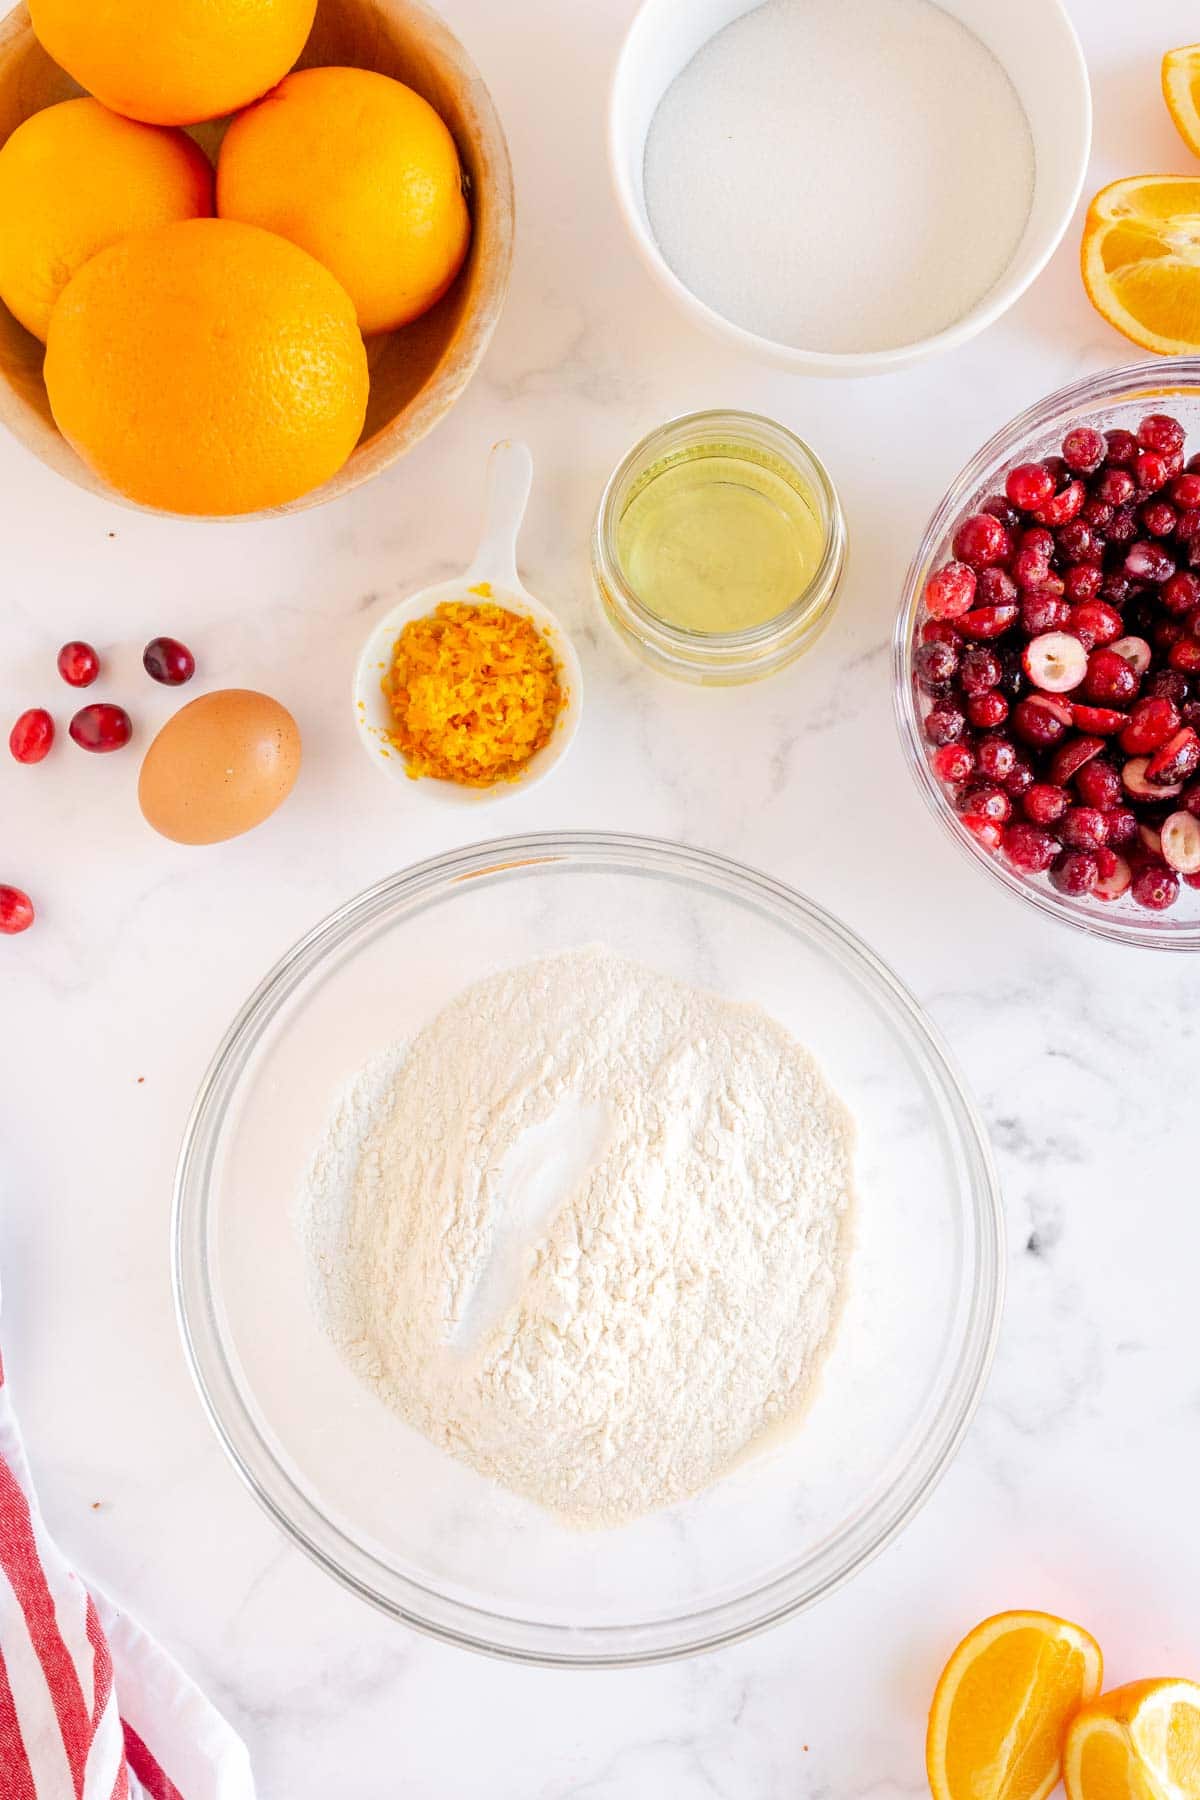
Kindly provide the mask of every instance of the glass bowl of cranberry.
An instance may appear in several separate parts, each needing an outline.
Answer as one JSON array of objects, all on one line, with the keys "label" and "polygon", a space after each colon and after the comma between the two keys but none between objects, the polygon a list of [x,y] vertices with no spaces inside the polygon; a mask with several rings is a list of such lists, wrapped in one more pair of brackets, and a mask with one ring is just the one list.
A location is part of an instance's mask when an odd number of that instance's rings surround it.
[{"label": "glass bowl of cranberry", "polygon": [[1060,390],[1024,412],[987,442],[949,489],[928,527],[909,572],[894,645],[898,719],[910,763],[927,801],[957,842],[1008,887],[1042,911],[1112,940],[1163,948],[1200,951],[1200,359],[1166,359],[1105,372]]}]

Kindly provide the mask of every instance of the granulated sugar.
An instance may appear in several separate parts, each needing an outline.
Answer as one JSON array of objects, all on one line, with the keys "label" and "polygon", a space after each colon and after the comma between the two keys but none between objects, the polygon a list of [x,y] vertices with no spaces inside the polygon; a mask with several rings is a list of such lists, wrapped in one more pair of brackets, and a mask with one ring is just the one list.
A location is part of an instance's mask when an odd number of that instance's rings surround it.
[{"label": "granulated sugar", "polygon": [[1034,155],[1028,120],[1007,74],[977,37],[930,0],[768,0],[706,43],[667,91],[652,123],[645,156],[645,193],[652,230],[668,263],[688,288],[725,318],[779,343],[825,352],[861,352],[902,346],[950,326],[984,296],[1007,269],[1022,235],[1033,199]]}]

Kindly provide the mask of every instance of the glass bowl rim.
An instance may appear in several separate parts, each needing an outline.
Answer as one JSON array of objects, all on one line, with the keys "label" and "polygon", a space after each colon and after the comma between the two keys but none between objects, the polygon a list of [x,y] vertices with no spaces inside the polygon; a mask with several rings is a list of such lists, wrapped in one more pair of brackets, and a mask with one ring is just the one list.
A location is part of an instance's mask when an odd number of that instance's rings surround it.
[{"label": "glass bowl rim", "polygon": [[1180,952],[1200,950],[1200,920],[1171,930],[1159,914],[1147,912],[1144,918],[1074,909],[1048,888],[1041,888],[1021,877],[962,829],[927,759],[911,677],[912,641],[924,584],[937,551],[967,502],[1000,463],[1015,460],[1022,445],[1054,424],[1066,430],[1076,414],[1146,395],[1147,401],[1192,389],[1200,402],[1200,356],[1146,360],[1107,369],[1068,383],[1033,403],[994,432],[952,480],[930,518],[906,573],[892,641],[893,703],[895,719],[906,761],[929,809],[964,855],[983,867],[1013,895],[1058,922],[1107,941],[1144,948]]},{"label": "glass bowl rim", "polygon": [[[438,855],[375,884],[324,918],[281,957],[240,1008],[209,1065],[188,1118],[178,1159],[172,1213],[172,1280],[176,1313],[187,1365],[210,1423],[240,1478],[287,1538],[337,1581],[393,1618],[447,1643],[531,1665],[600,1668],[660,1663],[739,1641],[807,1608],[842,1586],[890,1543],[918,1512],[953,1459],[977,1407],[996,1351],[1005,1286],[1004,1219],[999,1184],[985,1128],[936,1028],[907,988],[857,935],[810,899],[767,875],[718,854],[628,834],[569,830],[493,839]],[[912,1457],[863,1517],[856,1517],[822,1551],[753,1588],[672,1617],[628,1625],[546,1625],[489,1611],[391,1569],[342,1530],[300,1489],[264,1439],[231,1366],[219,1320],[219,1295],[207,1254],[210,1223],[208,1176],[228,1105],[261,1035],[293,992],[356,933],[401,908],[435,903],[465,880],[511,875],[537,865],[690,879],[800,931],[847,964],[886,1008],[951,1114],[968,1175],[958,1198],[976,1246],[957,1299],[965,1313],[954,1365],[943,1373],[936,1412]]]}]

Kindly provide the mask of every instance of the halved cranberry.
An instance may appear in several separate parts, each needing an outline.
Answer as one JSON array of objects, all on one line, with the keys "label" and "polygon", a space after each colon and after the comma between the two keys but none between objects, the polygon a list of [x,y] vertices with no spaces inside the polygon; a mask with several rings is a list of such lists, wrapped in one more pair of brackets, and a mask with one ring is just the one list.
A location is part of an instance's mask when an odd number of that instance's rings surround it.
[{"label": "halved cranberry", "polygon": [[940,701],[934,705],[924,719],[923,727],[926,738],[933,744],[940,746],[956,742],[961,738],[966,728],[966,720],[962,712],[957,707],[946,701]]},{"label": "halved cranberry", "polygon": [[1139,492],[1147,497],[1165,485],[1171,474],[1171,468],[1167,457],[1153,450],[1142,450],[1137,455],[1134,465],[1134,473],[1138,483]]},{"label": "halved cranberry", "polygon": [[1182,509],[1200,508],[1200,473],[1190,472],[1176,477],[1171,486],[1170,493],[1172,501]]},{"label": "halved cranberry", "polygon": [[1062,456],[1068,467],[1077,473],[1090,474],[1100,467],[1106,455],[1106,443],[1102,434],[1093,428],[1076,427],[1067,433],[1062,442]]},{"label": "halved cranberry", "polygon": [[1015,747],[1008,739],[995,735],[987,735],[980,739],[976,747],[977,763],[981,775],[994,782],[1003,782],[1010,776],[1016,764],[1017,754]]},{"label": "halved cranberry", "polygon": [[1169,456],[1182,449],[1185,442],[1185,430],[1177,419],[1164,413],[1155,413],[1146,416],[1139,425],[1137,435],[1138,443],[1148,449]]},{"label": "halved cranberry", "polygon": [[1119,773],[1109,762],[1099,759],[1092,759],[1080,766],[1074,777],[1074,785],[1081,801],[1088,806],[1104,809],[1119,806],[1122,796],[1122,787]]},{"label": "halved cranberry", "polygon": [[943,693],[957,671],[959,664],[958,654],[954,646],[943,642],[928,642],[921,645],[915,653],[914,666],[917,681],[926,691],[938,694]]},{"label": "halved cranberry", "polygon": [[964,635],[973,639],[988,640],[996,638],[1011,628],[1017,621],[1019,609],[1016,604],[977,607],[960,616],[957,624]]},{"label": "halved cranberry", "polygon": [[1128,807],[1110,807],[1102,809],[1105,813],[1107,840],[1109,845],[1124,847],[1132,844],[1138,838],[1138,825],[1136,816]]},{"label": "halved cranberry", "polygon": [[1007,474],[1005,484],[1006,496],[1017,506],[1028,512],[1032,512],[1053,496],[1055,489],[1054,478],[1042,463],[1032,462],[1015,466]]},{"label": "halved cranberry", "polygon": [[32,708],[22,713],[13,725],[9,738],[9,746],[14,759],[23,764],[30,765],[39,763],[46,757],[53,744],[55,732],[54,722],[49,712],[42,708]]},{"label": "halved cranberry", "polygon": [[965,519],[956,531],[953,541],[953,552],[956,559],[975,568],[1003,562],[1011,552],[1011,541],[1008,531],[999,521],[987,514],[979,513]]},{"label": "halved cranberry", "polygon": [[1099,595],[1102,582],[1104,578],[1102,568],[1096,563],[1081,563],[1069,568],[1064,575],[1064,590],[1066,599],[1074,605],[1091,601]]},{"label": "halved cranberry", "polygon": [[[1050,695],[1033,694],[1018,702],[1012,714],[1012,727],[1017,736],[1034,748],[1047,749],[1059,743],[1069,728],[1071,721],[1069,707],[1055,701]],[[1064,720],[1063,711],[1068,715]]]},{"label": "halved cranberry", "polygon": [[1181,874],[1192,874],[1200,872],[1200,819],[1187,810],[1180,810],[1171,814],[1164,823],[1161,830],[1162,853],[1169,866]]},{"label": "halved cranberry", "polygon": [[981,645],[974,645],[964,651],[958,670],[960,687],[967,696],[982,694],[998,686],[1003,671],[1000,659],[994,650]]},{"label": "halved cranberry", "polygon": [[1094,493],[1100,501],[1115,507],[1127,505],[1132,499],[1136,490],[1136,483],[1129,469],[1112,465],[1103,471],[1095,484]]},{"label": "halved cranberry", "polygon": [[942,780],[952,785],[957,785],[966,781],[975,770],[975,753],[968,745],[961,743],[951,743],[937,750],[932,759],[934,769]]},{"label": "halved cranberry", "polygon": [[1044,589],[1030,589],[1025,591],[1020,606],[1021,629],[1031,638],[1063,628],[1070,620],[1071,608],[1067,600]]},{"label": "halved cranberry", "polygon": [[1063,895],[1077,897],[1090,893],[1098,883],[1100,876],[1099,864],[1093,850],[1065,850],[1059,855],[1051,866],[1049,873],[1051,884]]},{"label": "halved cranberry", "polygon": [[932,576],[926,584],[925,603],[929,611],[935,618],[948,619],[957,617],[966,612],[974,602],[976,579],[974,571],[961,562],[950,562]]},{"label": "halved cranberry", "polygon": [[1142,636],[1128,635],[1113,642],[1108,648],[1129,665],[1137,676],[1142,676],[1149,670],[1152,660],[1151,646]]},{"label": "halved cranberry", "polygon": [[973,814],[965,814],[961,816],[962,825],[991,853],[999,849],[1003,840],[1002,827],[994,820]]},{"label": "halved cranberry", "polygon": [[1096,852],[1099,878],[1093,891],[1096,898],[1110,902],[1120,899],[1128,890],[1132,879],[1132,872],[1129,862],[1110,847],[1104,847]]},{"label": "halved cranberry", "polygon": [[1003,788],[994,784],[973,784],[961,798],[959,805],[962,812],[978,819],[986,819],[999,824],[1005,823],[1011,815],[1012,805],[1010,798]]},{"label": "halved cranberry", "polygon": [[1171,669],[1186,674],[1194,674],[1200,671],[1200,640],[1190,637],[1181,637],[1168,649],[1168,662]]},{"label": "halved cranberry", "polygon": [[59,674],[68,685],[79,688],[91,685],[98,677],[101,667],[99,655],[92,645],[82,640],[72,640],[62,646],[57,655],[57,666]]},{"label": "halved cranberry", "polygon": [[1033,823],[1018,821],[1009,825],[1003,833],[1003,847],[1008,860],[1018,869],[1027,873],[1040,873],[1049,869],[1059,852],[1060,847],[1057,839],[1047,830]]},{"label": "halved cranberry", "polygon": [[1039,522],[1047,527],[1061,527],[1078,516],[1086,498],[1086,489],[1082,481],[1074,480],[1038,510],[1035,516]]},{"label": "halved cranberry", "polygon": [[1022,799],[1023,812],[1033,824],[1045,826],[1053,824],[1065,814],[1069,804],[1069,795],[1064,787],[1042,782],[1033,784]]},{"label": "halved cranberry", "polygon": [[1176,617],[1184,616],[1200,605],[1200,577],[1189,571],[1177,571],[1161,587],[1159,597],[1160,603],[1167,612]]},{"label": "halved cranberry", "polygon": [[35,917],[33,905],[27,893],[9,884],[0,884],[0,933],[10,935],[21,933],[33,924]]},{"label": "halved cranberry", "polygon": [[1182,791],[1182,784],[1172,785],[1160,783],[1151,785],[1147,779],[1149,757],[1130,758],[1121,769],[1121,779],[1126,792],[1137,801],[1156,801],[1174,797]]},{"label": "halved cranberry", "polygon": [[1017,585],[1002,567],[990,566],[977,572],[976,600],[978,605],[1005,605],[1013,603],[1018,597]]},{"label": "halved cranberry", "polygon": [[1200,769],[1200,736],[1190,727],[1183,727],[1169,738],[1152,756],[1145,771],[1146,782],[1152,787],[1179,787]]},{"label": "halved cranberry", "polygon": [[1173,905],[1178,897],[1180,883],[1178,874],[1164,863],[1159,863],[1151,860],[1144,863],[1134,874],[1131,889],[1132,898],[1139,905],[1149,910],[1162,911]]},{"label": "halved cranberry", "polygon": [[115,704],[97,703],[80,709],[70,721],[69,734],[77,745],[94,753],[109,753],[119,749],[128,743],[132,735],[132,723],[127,712]]},{"label": "halved cranberry", "polygon": [[1050,780],[1064,787],[1085,765],[1096,757],[1105,747],[1102,738],[1091,736],[1077,736],[1059,746],[1052,757],[1050,765]]},{"label": "halved cranberry", "polygon": [[1063,843],[1073,849],[1095,850],[1107,842],[1107,822],[1102,809],[1080,805],[1071,807],[1062,818],[1059,828],[1059,833]]},{"label": "halved cranberry", "polygon": [[1092,705],[1082,702],[1072,702],[1072,722],[1082,732],[1103,737],[1115,735],[1121,731],[1127,722],[1128,715],[1120,710]]},{"label": "halved cranberry", "polygon": [[1088,659],[1082,683],[1083,697],[1095,704],[1118,707],[1131,701],[1139,691],[1139,676],[1116,648],[1095,649]]},{"label": "halved cranberry", "polygon": [[1157,544],[1147,540],[1140,539],[1131,544],[1126,554],[1123,566],[1126,574],[1133,579],[1164,584],[1177,569],[1173,558]]},{"label": "halved cranberry", "polygon": [[1180,727],[1180,716],[1176,707],[1169,699],[1157,696],[1141,697],[1134,705],[1120,739],[1122,748],[1131,756],[1149,754],[1165,743]]},{"label": "halved cranberry", "polygon": [[1066,632],[1055,631],[1038,635],[1027,643],[1023,655],[1024,667],[1031,681],[1042,691],[1056,694],[1069,692],[1081,685],[1089,671],[1088,653],[1080,639]]},{"label": "halved cranberry", "polygon": [[966,713],[970,724],[979,730],[989,730],[1005,722],[1009,714],[1009,701],[1001,694],[993,690],[988,692],[970,696],[966,703]]},{"label": "halved cranberry", "polygon": [[1097,599],[1084,602],[1074,607],[1070,615],[1068,629],[1082,641],[1087,649],[1108,644],[1119,638],[1123,631],[1123,621],[1117,610],[1102,600]]}]

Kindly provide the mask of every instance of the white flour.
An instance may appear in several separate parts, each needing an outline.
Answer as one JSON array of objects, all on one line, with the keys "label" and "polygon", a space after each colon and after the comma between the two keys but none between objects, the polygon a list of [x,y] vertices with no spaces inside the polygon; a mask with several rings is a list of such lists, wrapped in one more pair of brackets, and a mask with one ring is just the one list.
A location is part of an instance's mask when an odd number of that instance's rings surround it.
[{"label": "white flour", "polygon": [[1034,153],[1028,121],[1008,75],[976,36],[930,0],[767,0],[707,42],[667,91],[652,122],[645,157],[645,195],[651,227],[665,258],[687,287],[726,318],[775,341],[824,352],[857,352],[901,346],[950,326],[985,295],[1008,267],[1024,230],[1034,195]]},{"label": "white flour", "polygon": [[597,947],[538,960],[469,987],[410,1043],[374,1061],[343,1098],[311,1169],[301,1209],[316,1305],[335,1343],[387,1403],[428,1438],[487,1476],[582,1525],[618,1523],[693,1494],[723,1473],[758,1435],[802,1406],[829,1344],[845,1280],[851,1200],[852,1123],[807,1053],[764,1012],[698,991]]}]

